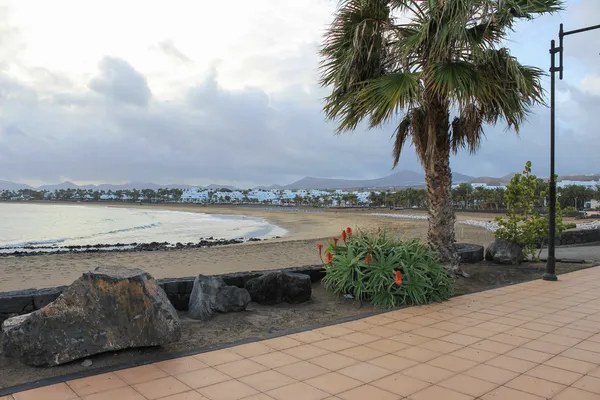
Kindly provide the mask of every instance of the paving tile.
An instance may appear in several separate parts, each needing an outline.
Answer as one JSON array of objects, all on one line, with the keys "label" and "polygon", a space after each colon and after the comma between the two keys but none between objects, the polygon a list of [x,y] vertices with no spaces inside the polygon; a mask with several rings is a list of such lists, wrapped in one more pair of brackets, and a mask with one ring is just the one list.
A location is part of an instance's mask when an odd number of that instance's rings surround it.
[{"label": "paving tile", "polygon": [[[107,391],[97,393],[86,396],[81,399],[85,400],[146,400],[148,399],[136,391],[132,387],[124,387]],[[38,400],[51,400],[51,397],[39,397]],[[15,399],[22,400],[18,397],[15,397]]]},{"label": "paving tile", "polygon": [[175,379],[176,378],[188,386],[194,389],[212,385],[218,383],[226,381],[231,379],[231,377],[215,369],[211,368],[207,368],[176,375],[175,374]]},{"label": "paving tile", "polygon": [[424,364],[420,364],[402,371],[402,374],[427,382],[434,384],[441,381],[446,379],[456,374],[455,372],[440,368],[432,365]]},{"label": "paving tile", "polygon": [[575,348],[594,352],[599,353],[600,353],[600,343],[595,342],[587,340],[585,340],[581,342],[574,346]]},{"label": "paving tile", "polygon": [[538,351],[525,348],[517,348],[510,351],[505,354],[507,356],[516,358],[532,362],[538,363],[542,363],[553,357],[553,355],[548,353]]},{"label": "paving tile", "polygon": [[404,321],[397,321],[397,322],[390,324],[386,325],[386,327],[393,329],[395,329],[402,332],[410,332],[421,327],[420,325],[412,324],[408,323]]},{"label": "paving tile", "polygon": [[517,390],[502,386],[488,393],[481,397],[481,400],[544,400],[544,398],[539,396],[527,393]]},{"label": "paving tile", "polygon": [[531,339],[518,336],[506,333],[500,333],[489,338],[489,340],[502,343],[509,345],[516,346],[521,346],[530,341]]},{"label": "paving tile", "polygon": [[506,316],[502,317],[496,318],[490,321],[493,322],[508,325],[515,327],[521,326],[522,325],[526,323],[526,322],[521,319],[513,318]]},{"label": "paving tile", "polygon": [[197,390],[204,396],[212,400],[239,400],[259,393],[257,390],[237,380],[232,380],[201,388]]},{"label": "paving tile", "polygon": [[385,355],[387,353],[365,346],[358,346],[356,347],[350,348],[339,352],[339,354],[354,358],[361,361],[365,361],[380,357]]},{"label": "paving tile", "polygon": [[166,377],[169,375],[166,372],[154,365],[145,365],[138,367],[116,371],[115,370],[115,374],[120,378],[126,382],[131,385],[150,381]]},{"label": "paving tile", "polygon": [[433,339],[417,335],[413,333],[401,333],[403,334],[396,335],[389,338],[389,339],[410,345],[418,345],[432,340]]},{"label": "paving tile", "polygon": [[409,368],[418,364],[418,362],[391,354],[389,354],[381,357],[369,360],[368,363],[381,367],[394,372],[399,372],[405,369]]},{"label": "paving tile", "polygon": [[326,355],[317,357],[310,360],[311,364],[312,363],[332,371],[335,371],[357,363],[360,361],[350,357],[335,353],[331,353]]},{"label": "paving tile", "polygon": [[269,368],[275,368],[301,361],[302,360],[291,355],[287,354],[283,352],[274,352],[250,358],[249,360],[256,362],[265,366]]},{"label": "paving tile", "polygon": [[432,328],[443,330],[451,332],[456,332],[468,328],[464,325],[449,321],[440,321],[442,322],[437,322],[437,323],[430,326]]},{"label": "paving tile", "polygon": [[595,377],[591,376],[584,376],[572,384],[573,387],[600,395],[600,378]]},{"label": "paving tile", "polygon": [[339,398],[345,400],[363,400],[367,399],[378,400],[399,400],[401,397],[398,395],[381,389],[374,386],[368,385],[361,386],[338,395]]},{"label": "paving tile", "polygon": [[365,331],[373,328],[377,325],[370,324],[368,323],[363,320],[356,320],[358,321],[354,321],[341,324],[342,327],[356,331]]},{"label": "paving tile", "polygon": [[478,363],[473,361],[468,360],[458,357],[450,355],[444,355],[440,357],[432,360],[427,363],[427,364],[431,365],[451,371],[459,373],[478,365]]},{"label": "paving tile", "polygon": [[440,329],[437,329],[429,327],[421,327],[421,328],[413,330],[412,332],[418,335],[424,336],[433,339],[439,338],[448,334],[448,332]]},{"label": "paving tile", "polygon": [[553,333],[550,333],[540,337],[538,340],[563,345],[569,346],[573,346],[577,344],[582,341],[581,339],[573,338],[565,336],[559,335],[557,335]]},{"label": "paving tile", "polygon": [[527,322],[520,327],[524,328],[534,330],[546,333],[549,333],[554,331],[558,328],[556,326],[542,323],[538,322]]},{"label": "paving tile", "polygon": [[509,330],[505,332],[506,334],[520,337],[530,339],[536,339],[544,335],[546,333],[538,331],[525,328],[521,327],[516,327],[514,328]]},{"label": "paving tile", "polygon": [[487,381],[496,384],[501,385],[513,379],[519,375],[519,373],[488,365],[484,364],[479,364],[481,365],[476,366],[471,369],[464,372],[463,374]]},{"label": "paving tile", "polygon": [[304,343],[286,336],[280,337],[263,341],[261,343],[275,350],[280,351],[288,349],[293,347],[302,345]]},{"label": "paving tile", "polygon": [[568,349],[569,347],[539,340],[533,340],[521,346],[524,348],[530,349],[556,355]]},{"label": "paving tile", "polygon": [[220,365],[215,368],[219,371],[233,378],[238,378],[260,372],[269,369],[269,368],[262,364],[256,362],[249,359],[243,359],[245,360],[236,361],[229,363]]},{"label": "paving tile", "polygon": [[497,333],[493,331],[488,330],[477,327],[472,326],[461,330],[457,332],[468,336],[476,337],[481,339],[485,339],[496,335]]},{"label": "paving tile", "polygon": [[[263,393],[261,393],[259,394],[244,398],[243,400],[275,400],[274,398]],[[335,400],[337,399],[331,398],[331,400]],[[330,400],[330,398],[326,399],[324,400]]]},{"label": "paving tile", "polygon": [[585,374],[595,369],[597,365],[587,362],[573,359],[565,357],[559,355],[543,363],[546,365],[578,373]]},{"label": "paving tile", "polygon": [[454,356],[473,361],[480,363],[487,361],[498,356],[496,353],[488,352],[483,350],[477,349],[470,347],[464,347],[450,354]]},{"label": "paving tile", "polygon": [[305,383],[317,388],[330,394],[336,395],[336,394],[347,391],[351,389],[362,385],[363,383],[356,379],[334,372],[332,372],[327,374],[306,380]]},{"label": "paving tile", "polygon": [[172,377],[167,377],[134,385],[133,386],[134,389],[148,399],[153,400],[179,393],[188,391],[193,388],[186,385],[179,380]]},{"label": "paving tile", "polygon": [[[158,400],[210,400],[203,396],[199,393],[195,391],[191,390],[193,391],[184,392],[161,398]],[[117,400],[116,398],[112,400]]]},{"label": "paving tile", "polygon": [[214,366],[240,360],[245,358],[235,353],[228,350],[216,350],[218,351],[207,352],[192,356],[205,364],[210,366]]},{"label": "paving tile", "polygon": [[350,334],[339,337],[339,339],[343,340],[360,345],[373,342],[381,339],[381,337],[369,334],[362,332],[355,332]]},{"label": "paving tile", "polygon": [[453,322],[458,323],[464,325],[468,327],[473,327],[481,323],[481,320],[473,318],[471,318],[467,316],[459,316],[461,317],[457,317],[452,320]]},{"label": "paving tile", "polygon": [[265,354],[274,351],[273,349],[259,342],[254,343],[250,343],[230,348],[229,350],[243,357],[252,357]]},{"label": "paving tile", "polygon": [[29,390],[13,394],[14,400],[65,400],[76,399],[78,396],[67,384],[63,383],[47,386]]},{"label": "paving tile", "polygon": [[303,382],[299,382],[269,391],[265,394],[277,400],[320,400],[331,396],[327,393]]},{"label": "paving tile", "polygon": [[297,363],[291,364],[278,368],[277,371],[290,377],[301,381],[325,374],[329,372],[329,370],[312,363],[306,361],[302,361]]},{"label": "paving tile", "polygon": [[[298,341],[305,343],[312,343],[322,341],[330,338],[331,337],[323,333],[323,329],[319,331],[309,331],[303,332],[296,334],[291,335],[290,337]],[[346,329],[350,333],[354,331]]]},{"label": "paving tile", "polygon": [[339,373],[344,375],[355,379],[360,381],[364,383],[368,383],[377,380],[394,373],[394,371],[369,363],[362,362],[345,368],[337,371]]},{"label": "paving tile", "polygon": [[289,355],[297,358],[301,360],[306,360],[330,353],[329,351],[311,344],[300,344],[302,345],[283,350],[283,352]]},{"label": "paving tile", "polygon": [[423,326],[427,326],[432,325],[440,321],[430,318],[423,316],[416,316],[405,320],[405,322],[417,325]]},{"label": "paving tile", "polygon": [[584,350],[576,348],[570,348],[561,353],[560,355],[563,356],[582,361],[584,361],[600,365],[600,353],[598,353],[591,351]]},{"label": "paving tile", "polygon": [[400,342],[388,339],[381,339],[376,341],[366,344],[367,347],[381,351],[387,353],[394,353],[399,351],[408,347],[408,345]]},{"label": "paving tile", "polygon": [[593,336],[593,334],[589,332],[575,329],[574,328],[566,327],[562,327],[564,328],[560,328],[553,332],[555,334],[563,336],[584,340],[592,336]]},{"label": "paving tile", "polygon": [[587,375],[592,376],[599,378],[600,378],[600,367],[597,368],[587,373]]},{"label": "paving tile", "polygon": [[495,389],[499,385],[493,383],[472,377],[467,375],[459,374],[437,384],[439,385],[455,391],[475,397],[479,397]]},{"label": "paving tile", "polygon": [[570,385],[574,382],[581,378],[583,375],[581,374],[545,365],[540,365],[526,372],[525,371],[525,375],[533,376],[538,378],[547,380],[565,385]]},{"label": "paving tile", "polygon": [[504,355],[501,355],[497,357],[486,362],[485,364],[505,369],[511,371],[519,373],[523,373],[533,368],[538,365],[536,363]]},{"label": "paving tile", "polygon": [[378,326],[376,327],[368,330],[369,335],[374,335],[383,338],[388,338],[399,334],[401,332],[397,330],[383,326]]},{"label": "paving tile", "polygon": [[474,397],[457,392],[444,387],[438,386],[433,385],[409,396],[409,399],[414,400],[437,400],[441,399],[448,400],[470,400],[474,399]]},{"label": "paving tile", "polygon": [[464,346],[460,345],[436,339],[437,340],[432,340],[421,345],[418,347],[422,348],[437,352],[438,353],[447,354],[456,351]]},{"label": "paving tile", "polygon": [[412,347],[399,351],[395,355],[419,362],[425,362],[443,355],[443,353],[438,352],[427,349],[422,348],[417,346],[418,347]]},{"label": "paving tile", "polygon": [[274,370],[270,370],[244,377],[239,379],[239,381],[261,392],[264,392],[297,382],[295,379]]},{"label": "paving tile", "polygon": [[328,327],[320,328],[313,331],[317,333],[318,334],[323,334],[327,336],[328,337],[337,337],[349,334],[354,332],[354,330],[348,329],[343,327],[339,325],[333,325]]},{"label": "paving tile", "polygon": [[378,315],[380,316],[369,317],[362,320],[365,322],[371,324],[380,326],[385,325],[396,322],[396,320],[388,317],[384,315]]},{"label": "paving tile", "polygon": [[569,387],[564,390],[555,397],[554,396],[553,400],[598,400],[598,395],[594,393],[584,391],[573,387]]},{"label": "paving tile", "polygon": [[517,390],[545,398],[552,398],[567,387],[564,385],[535,377],[526,375],[522,375],[506,383],[505,386]]},{"label": "paving tile", "polygon": [[356,344],[351,342],[346,341],[338,338],[329,338],[331,339],[326,339],[318,342],[314,342],[313,345],[322,348],[326,350],[335,352],[343,350],[352,347],[356,346]]},{"label": "paving tile", "polygon": [[452,333],[452,334],[445,336],[439,338],[439,340],[456,344],[463,346],[467,346],[477,342],[481,340],[481,338],[466,335],[459,333]]},{"label": "paving tile", "polygon": [[208,367],[208,365],[200,361],[196,358],[189,356],[191,357],[183,357],[165,361],[153,364],[168,374],[173,375],[177,374],[196,370]]},{"label": "paving tile", "polygon": [[493,341],[488,339],[485,339],[470,346],[470,347],[487,351],[499,354],[503,354],[515,348],[516,346],[511,345],[503,343]]},{"label": "paving tile", "polygon": [[107,373],[105,374],[97,375],[89,377],[68,381],[67,384],[77,395],[81,397],[98,392],[106,391],[126,386],[128,386],[128,384],[113,373]]},{"label": "paving tile", "polygon": [[408,396],[425,388],[430,386],[431,384],[427,382],[414,378],[398,373],[384,378],[371,383],[374,386],[402,396]]}]

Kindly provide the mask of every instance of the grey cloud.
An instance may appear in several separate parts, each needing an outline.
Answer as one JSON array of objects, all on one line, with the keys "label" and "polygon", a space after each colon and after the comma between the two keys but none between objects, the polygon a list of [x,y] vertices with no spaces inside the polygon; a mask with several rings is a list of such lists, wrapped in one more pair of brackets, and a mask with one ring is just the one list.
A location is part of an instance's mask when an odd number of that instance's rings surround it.
[{"label": "grey cloud", "polygon": [[127,103],[139,106],[146,106],[152,95],[148,86],[146,78],[125,61],[121,59],[112,57],[104,57],[99,64],[100,74],[89,83],[90,89],[101,94],[114,101],[123,103]]},{"label": "grey cloud", "polygon": [[186,63],[190,63],[191,59],[181,52],[175,45],[172,40],[168,39],[168,40],[163,41],[158,44],[159,49],[163,51],[166,55],[179,62]]}]

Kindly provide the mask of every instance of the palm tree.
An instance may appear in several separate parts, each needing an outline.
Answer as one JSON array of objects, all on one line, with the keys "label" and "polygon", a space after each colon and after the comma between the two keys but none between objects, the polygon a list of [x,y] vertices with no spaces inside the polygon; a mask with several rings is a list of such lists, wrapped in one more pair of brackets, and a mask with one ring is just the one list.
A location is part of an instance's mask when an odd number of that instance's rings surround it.
[{"label": "palm tree", "polygon": [[[331,89],[331,94],[325,98],[324,109],[328,117],[338,123],[338,134],[354,129],[366,118],[371,128],[393,121],[396,127],[394,132],[393,161],[394,168],[407,141],[411,139],[425,172],[429,212],[428,241],[437,250],[442,261],[454,264],[458,259],[455,247],[454,221],[455,217],[451,197],[452,176],[449,161],[450,153],[466,148],[472,153],[477,151],[482,137],[484,124],[493,125],[502,120],[516,132],[533,106],[543,102],[542,70],[521,64],[501,45],[517,21],[562,10],[563,0],[342,0],[334,19],[325,36],[322,49],[321,84]],[[400,111],[404,111],[398,120],[394,120]]]}]

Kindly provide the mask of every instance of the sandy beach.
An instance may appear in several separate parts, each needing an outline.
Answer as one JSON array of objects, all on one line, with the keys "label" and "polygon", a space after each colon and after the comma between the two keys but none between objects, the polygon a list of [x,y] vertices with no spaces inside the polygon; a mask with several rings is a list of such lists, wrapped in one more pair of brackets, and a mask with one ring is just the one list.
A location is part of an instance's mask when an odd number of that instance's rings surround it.
[{"label": "sandy beach", "polygon": [[[262,218],[287,230],[288,234],[282,238],[236,245],[162,252],[137,252],[69,254],[57,254],[22,257],[0,257],[0,292],[32,288],[51,287],[70,284],[83,273],[102,265],[114,265],[126,268],[142,268],[158,278],[194,276],[201,273],[209,275],[239,271],[273,269],[296,266],[320,264],[320,260],[316,251],[316,245],[339,233],[347,226],[372,231],[382,228],[393,234],[408,237],[426,237],[427,221],[372,216],[373,210],[328,210],[321,212],[311,212],[272,210],[261,208],[226,206],[208,206],[168,204],[153,205],[115,204],[109,206],[130,208],[137,207],[217,214],[242,215]],[[480,228],[457,224],[457,242],[487,244],[493,240],[493,235]],[[476,213],[458,214],[457,219],[493,220],[493,215]],[[395,212],[382,210],[376,212],[425,215],[422,211],[407,210]],[[89,206],[107,206],[90,204]]]}]

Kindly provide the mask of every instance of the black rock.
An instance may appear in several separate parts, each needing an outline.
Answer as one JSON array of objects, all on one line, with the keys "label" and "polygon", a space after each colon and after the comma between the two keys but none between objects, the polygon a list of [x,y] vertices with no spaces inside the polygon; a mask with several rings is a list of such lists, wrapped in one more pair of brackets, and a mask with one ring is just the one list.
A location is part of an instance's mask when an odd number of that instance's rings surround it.
[{"label": "black rock", "polygon": [[199,275],[194,281],[192,292],[190,296],[188,309],[190,318],[205,321],[211,318],[214,312],[238,312],[246,309],[251,300],[250,295],[246,289],[233,286],[227,286],[223,280],[224,279]]},{"label": "black rock", "polygon": [[36,366],[51,366],[61,364],[100,353],[135,347],[157,346],[177,341],[181,335],[181,328],[178,316],[163,290],[149,274],[139,269],[105,268],[98,268],[94,271],[86,273],[72,284],[53,302],[38,310],[31,313],[7,319],[2,325],[3,336],[2,341],[4,355],[19,359],[26,364]]},{"label": "black rock", "polygon": [[519,244],[506,240],[500,239],[496,239],[494,243],[490,244],[486,250],[485,256],[486,260],[494,262],[495,264],[508,265],[516,265],[521,264],[524,258],[523,252],[521,247]]},{"label": "black rock", "polygon": [[459,254],[461,263],[478,263],[484,259],[484,247],[480,245],[474,244],[461,243],[457,243],[455,246]]},{"label": "black rock", "polygon": [[286,273],[279,271],[274,271],[250,280],[246,282],[245,287],[248,291],[253,301],[265,305],[272,305],[284,302],[295,304],[305,302],[310,300],[312,292],[311,279],[309,275],[293,273]]}]

